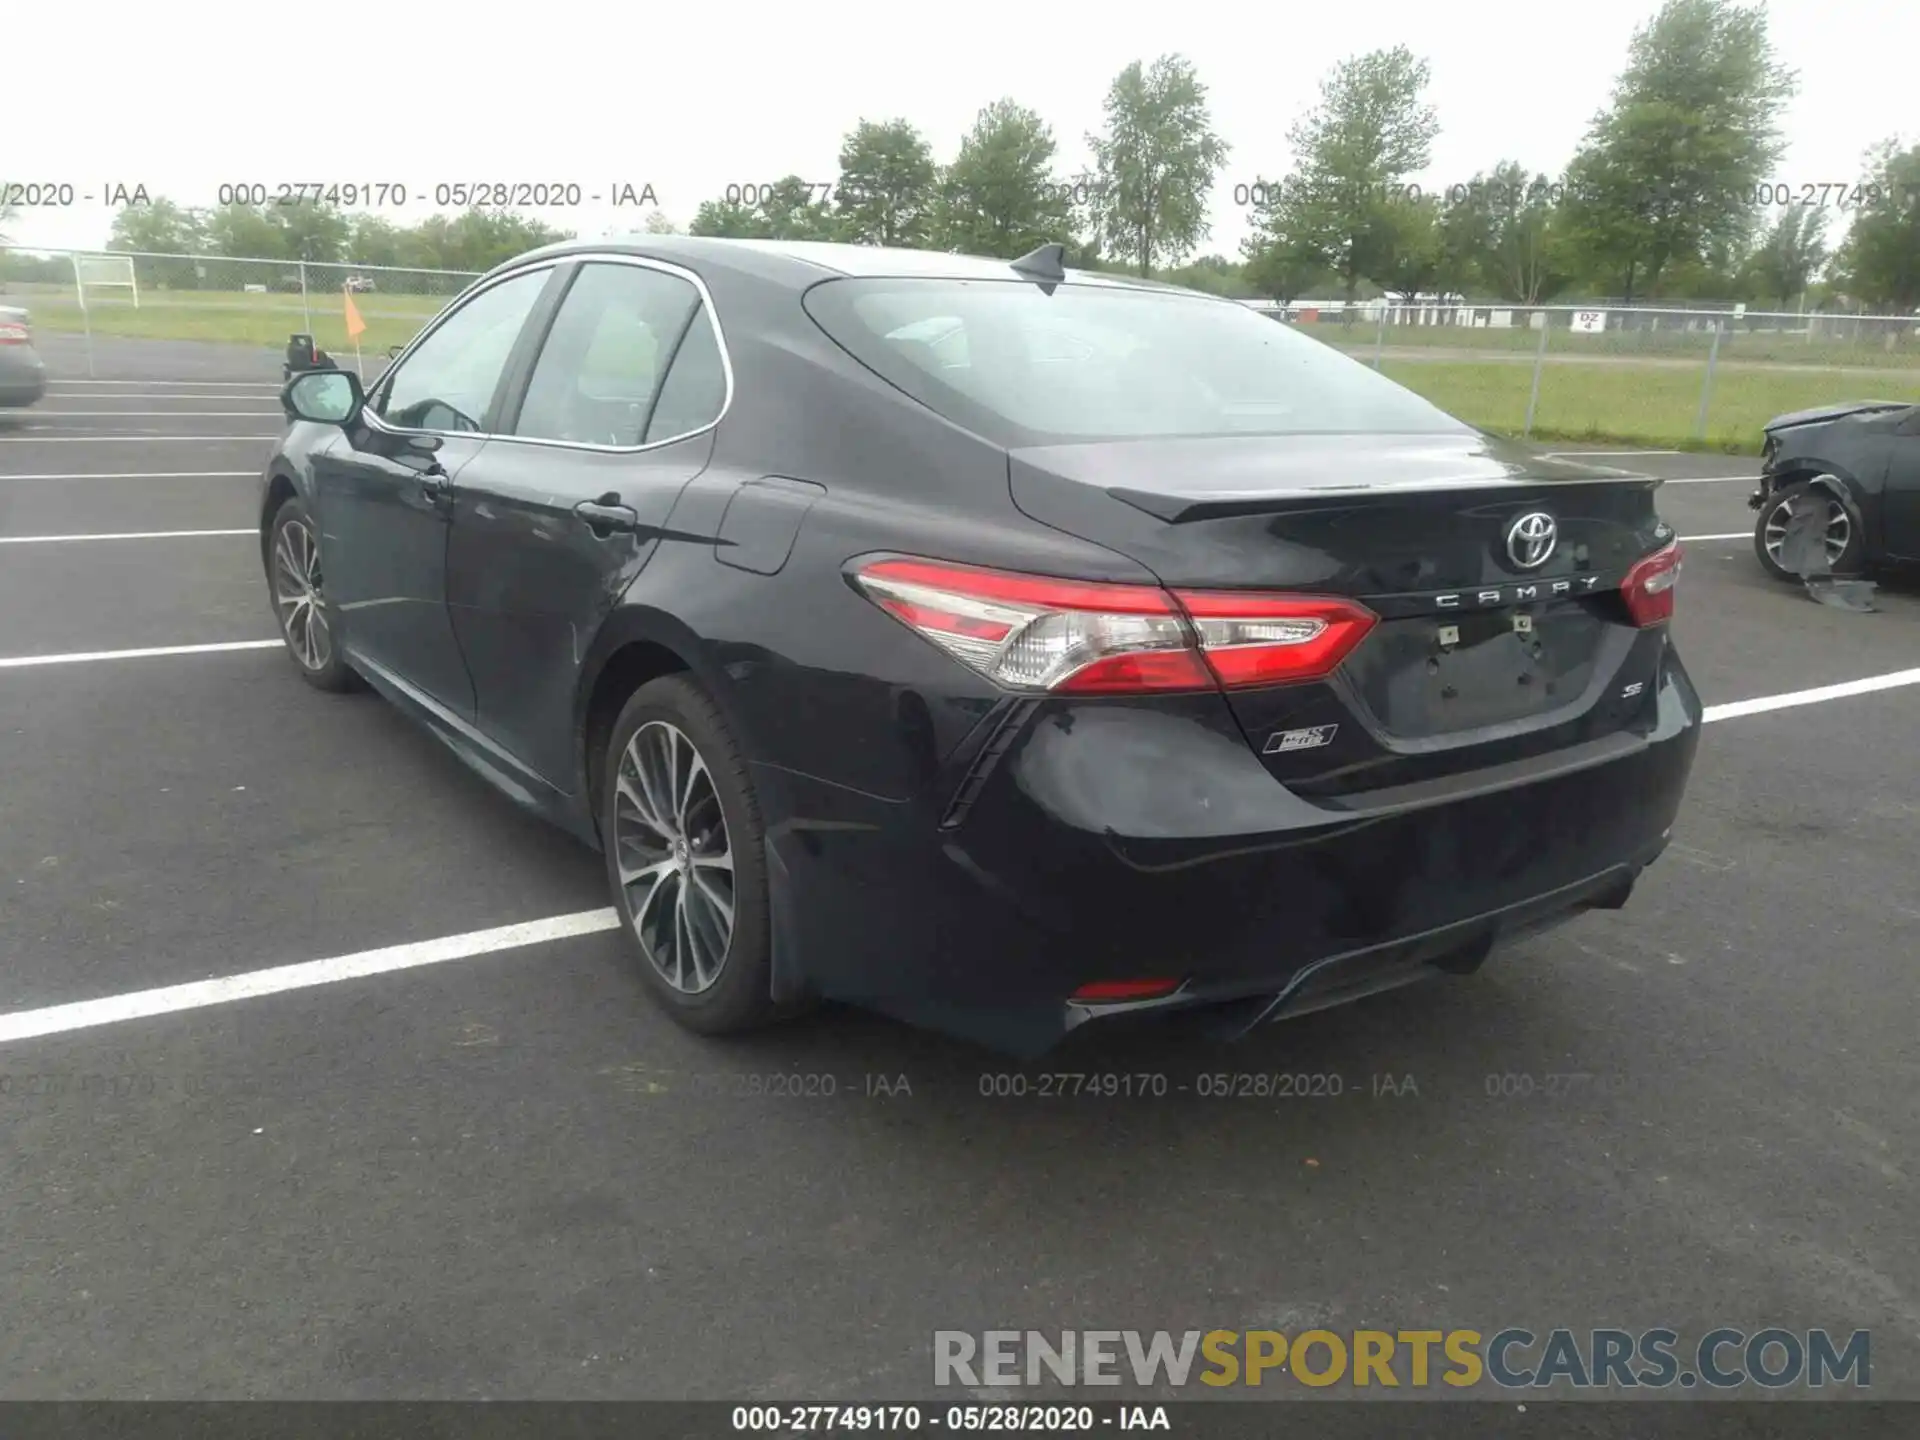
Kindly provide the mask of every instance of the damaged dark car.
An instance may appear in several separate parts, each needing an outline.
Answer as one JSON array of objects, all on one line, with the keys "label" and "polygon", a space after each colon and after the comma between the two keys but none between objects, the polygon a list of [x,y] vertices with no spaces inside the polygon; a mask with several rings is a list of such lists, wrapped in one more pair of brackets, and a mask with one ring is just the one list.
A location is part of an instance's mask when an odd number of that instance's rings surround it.
[{"label": "damaged dark car", "polygon": [[1753,539],[1760,564],[1775,578],[1805,583],[1817,599],[1830,599],[1857,609],[1873,586],[1865,577],[1882,569],[1920,564],[1920,405],[1897,401],[1859,401],[1779,415],[1765,427],[1761,484],[1748,501],[1757,514]]}]

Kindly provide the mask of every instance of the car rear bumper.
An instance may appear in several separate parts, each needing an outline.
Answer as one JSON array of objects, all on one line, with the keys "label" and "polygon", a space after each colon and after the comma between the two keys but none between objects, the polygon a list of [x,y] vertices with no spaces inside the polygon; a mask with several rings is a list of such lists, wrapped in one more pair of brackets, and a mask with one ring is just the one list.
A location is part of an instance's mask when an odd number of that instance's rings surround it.
[{"label": "car rear bumper", "polygon": [[0,369],[0,406],[21,407],[37,404],[45,395],[47,388],[46,371],[42,368],[23,368]]},{"label": "car rear bumper", "polygon": [[[777,970],[819,992],[1012,1050],[1040,1051],[1089,1019],[1155,1010],[1235,1005],[1244,1025],[1319,1008],[1444,969],[1472,969],[1493,946],[1597,906],[1616,906],[1667,842],[1697,748],[1701,705],[1672,648],[1666,649],[1649,730],[1448,781],[1373,792],[1342,811],[1301,799],[1274,780],[1236,730],[1215,724],[1218,707],[1198,697],[1190,709],[1103,704],[1018,707],[978,749],[965,782],[933,804],[889,804],[786,774],[765,777],[778,793],[771,847],[775,885]],[[1166,978],[1181,982],[1175,995],[1147,1003],[1089,1006],[1071,998],[1087,982]]]}]

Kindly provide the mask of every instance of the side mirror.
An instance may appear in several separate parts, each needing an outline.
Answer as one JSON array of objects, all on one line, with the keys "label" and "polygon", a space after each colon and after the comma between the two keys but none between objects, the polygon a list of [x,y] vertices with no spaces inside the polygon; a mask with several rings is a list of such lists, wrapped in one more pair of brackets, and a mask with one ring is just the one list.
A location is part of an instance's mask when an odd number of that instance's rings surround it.
[{"label": "side mirror", "polygon": [[319,370],[298,374],[284,386],[281,395],[282,407],[291,419],[344,425],[357,416],[364,402],[364,396],[357,375],[341,370]]},{"label": "side mirror", "polygon": [[388,348],[387,354],[387,358],[391,360],[398,358],[405,348],[404,344],[394,344]]}]

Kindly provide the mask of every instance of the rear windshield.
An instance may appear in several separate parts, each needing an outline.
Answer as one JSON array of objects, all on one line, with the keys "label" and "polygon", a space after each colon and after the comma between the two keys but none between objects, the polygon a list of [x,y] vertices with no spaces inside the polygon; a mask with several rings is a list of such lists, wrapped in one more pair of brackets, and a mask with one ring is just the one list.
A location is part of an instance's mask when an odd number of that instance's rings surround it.
[{"label": "rear windshield", "polygon": [[817,324],[864,365],[949,420],[1008,447],[1119,439],[1324,433],[1458,433],[1462,423],[1366,366],[1241,304],[1200,297],[1094,285],[1063,284],[1050,295],[1024,281],[924,279],[847,279],[824,282],[808,291],[804,303]]}]

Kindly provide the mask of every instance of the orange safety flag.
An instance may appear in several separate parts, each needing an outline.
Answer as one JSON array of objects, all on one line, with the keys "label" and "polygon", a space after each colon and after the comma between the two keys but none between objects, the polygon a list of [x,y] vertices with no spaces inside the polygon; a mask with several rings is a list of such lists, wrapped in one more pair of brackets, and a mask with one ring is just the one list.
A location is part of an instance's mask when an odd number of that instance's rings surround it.
[{"label": "orange safety flag", "polygon": [[350,291],[343,290],[343,296],[346,332],[349,340],[356,340],[367,328],[355,305]]}]

